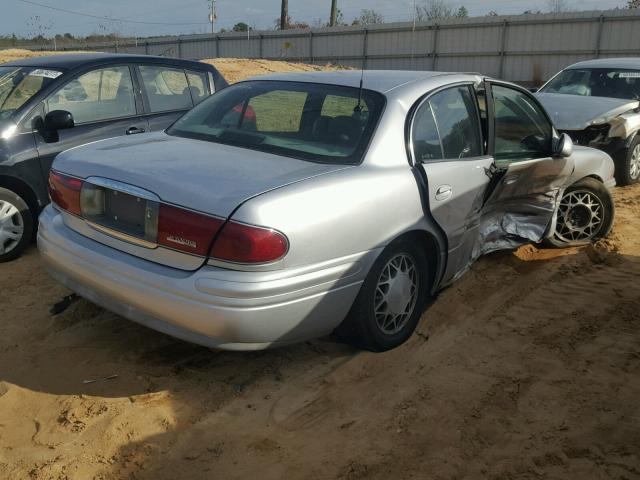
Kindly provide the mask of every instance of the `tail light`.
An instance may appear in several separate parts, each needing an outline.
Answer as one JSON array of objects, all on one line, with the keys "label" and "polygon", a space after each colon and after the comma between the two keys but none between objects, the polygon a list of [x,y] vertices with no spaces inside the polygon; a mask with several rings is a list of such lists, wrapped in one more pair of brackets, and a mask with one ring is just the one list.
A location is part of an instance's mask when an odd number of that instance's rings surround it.
[{"label": "tail light", "polygon": [[48,186],[50,198],[58,207],[75,215],[81,216],[81,205],[80,198],[83,181],[80,179],[62,174],[51,170],[49,176]]},{"label": "tail light", "polygon": [[224,227],[215,242],[210,256],[216,259],[238,263],[266,263],[275,261],[281,258],[288,252],[288,240],[283,234],[271,229],[242,224],[230,221]]},{"label": "tail light", "polygon": [[157,244],[197,255],[206,256],[209,251],[213,239],[224,222],[224,220],[165,204],[159,206]]}]

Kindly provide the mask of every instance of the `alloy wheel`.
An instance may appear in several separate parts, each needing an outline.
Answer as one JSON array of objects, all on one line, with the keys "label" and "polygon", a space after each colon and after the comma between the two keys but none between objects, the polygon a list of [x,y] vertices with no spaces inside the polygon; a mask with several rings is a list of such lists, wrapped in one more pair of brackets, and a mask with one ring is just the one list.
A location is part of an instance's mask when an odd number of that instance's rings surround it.
[{"label": "alloy wheel", "polygon": [[390,259],[381,270],[376,287],[374,298],[374,310],[376,322],[381,331],[387,335],[394,335],[402,330],[411,316],[416,306],[419,288],[418,275],[414,259],[406,254],[398,254]]},{"label": "alloy wheel", "polygon": [[594,193],[588,190],[580,189],[565,193],[560,203],[556,227],[556,236],[560,239],[567,242],[585,241],[591,239],[600,229],[604,221],[605,210],[601,201]]},{"label": "alloy wheel", "polygon": [[17,207],[11,203],[0,199],[0,255],[7,254],[16,248],[22,239],[24,231],[24,221],[22,215]]},{"label": "alloy wheel", "polygon": [[634,148],[631,153],[630,162],[630,167],[629,174],[632,180],[636,180],[640,175],[640,142]]}]

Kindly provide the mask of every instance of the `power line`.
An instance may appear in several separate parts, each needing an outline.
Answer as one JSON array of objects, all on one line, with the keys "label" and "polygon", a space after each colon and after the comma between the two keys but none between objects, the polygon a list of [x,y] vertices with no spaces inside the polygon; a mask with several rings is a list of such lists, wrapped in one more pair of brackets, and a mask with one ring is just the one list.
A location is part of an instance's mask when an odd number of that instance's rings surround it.
[{"label": "power line", "polygon": [[80,16],[115,22],[132,23],[136,24],[155,25],[177,26],[182,25],[208,25],[208,22],[154,22],[130,20],[105,16],[94,15],[60,8],[28,0],[17,0],[23,3],[34,5],[52,10],[70,14]]}]

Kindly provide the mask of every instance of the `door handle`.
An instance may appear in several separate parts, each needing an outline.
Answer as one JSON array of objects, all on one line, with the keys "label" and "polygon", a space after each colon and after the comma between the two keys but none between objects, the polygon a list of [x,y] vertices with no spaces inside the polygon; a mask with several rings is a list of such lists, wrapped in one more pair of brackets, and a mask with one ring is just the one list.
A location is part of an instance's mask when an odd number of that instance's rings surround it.
[{"label": "door handle", "polygon": [[448,199],[452,194],[452,189],[450,185],[442,185],[436,190],[435,197],[436,200],[440,201]]},{"label": "door handle", "polygon": [[127,129],[126,132],[127,135],[131,135],[135,134],[144,133],[146,129],[137,127],[134,126]]}]

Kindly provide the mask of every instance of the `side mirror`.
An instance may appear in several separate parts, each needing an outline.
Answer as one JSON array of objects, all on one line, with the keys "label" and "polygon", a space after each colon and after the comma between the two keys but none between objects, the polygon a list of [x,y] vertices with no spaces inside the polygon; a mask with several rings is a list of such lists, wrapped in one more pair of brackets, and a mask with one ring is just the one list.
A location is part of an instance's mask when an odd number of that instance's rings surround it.
[{"label": "side mirror", "polygon": [[70,112],[63,110],[54,110],[46,114],[44,121],[44,127],[47,131],[51,132],[55,132],[59,130],[73,128],[74,126],[74,121],[73,116]]},{"label": "side mirror", "polygon": [[554,152],[554,156],[559,157],[568,157],[572,155],[573,151],[573,142],[569,135],[563,133],[558,140],[555,147]]}]

